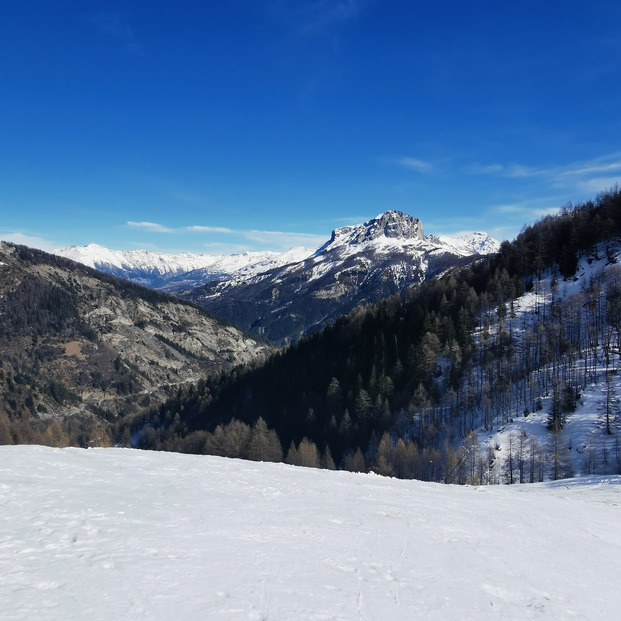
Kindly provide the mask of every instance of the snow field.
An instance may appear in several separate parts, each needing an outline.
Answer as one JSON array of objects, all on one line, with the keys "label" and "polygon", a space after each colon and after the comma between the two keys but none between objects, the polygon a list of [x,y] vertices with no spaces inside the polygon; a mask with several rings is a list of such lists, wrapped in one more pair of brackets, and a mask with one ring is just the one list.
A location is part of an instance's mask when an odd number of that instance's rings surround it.
[{"label": "snow field", "polygon": [[219,458],[121,449],[55,449],[33,446],[0,446],[0,607],[2,619],[173,619],[254,620],[531,619],[615,619],[621,605],[618,576],[621,565],[621,477],[593,477],[526,486],[460,487]]}]

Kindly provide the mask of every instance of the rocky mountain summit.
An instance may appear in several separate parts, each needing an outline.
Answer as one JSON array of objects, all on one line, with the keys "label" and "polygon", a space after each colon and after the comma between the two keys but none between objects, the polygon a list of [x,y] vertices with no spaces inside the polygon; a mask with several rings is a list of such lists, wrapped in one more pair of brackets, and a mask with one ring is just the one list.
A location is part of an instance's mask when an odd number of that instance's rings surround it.
[{"label": "rocky mountain summit", "polygon": [[422,223],[419,219],[397,211],[388,211],[379,215],[375,218],[363,224],[338,228],[333,231],[331,239],[320,251],[326,249],[335,244],[357,245],[382,238],[406,240],[413,239],[424,240]]},{"label": "rocky mountain summit", "polygon": [[397,211],[388,211],[363,224],[336,229],[328,242],[306,259],[267,271],[248,278],[232,278],[207,283],[203,286],[183,292],[183,295],[244,328],[255,332],[274,342],[286,343],[311,333],[361,304],[373,302],[401,291],[408,286],[419,283],[426,278],[440,273],[454,265],[467,262],[474,256],[497,251],[500,244],[484,233],[440,238],[424,234],[422,223],[419,219]]}]

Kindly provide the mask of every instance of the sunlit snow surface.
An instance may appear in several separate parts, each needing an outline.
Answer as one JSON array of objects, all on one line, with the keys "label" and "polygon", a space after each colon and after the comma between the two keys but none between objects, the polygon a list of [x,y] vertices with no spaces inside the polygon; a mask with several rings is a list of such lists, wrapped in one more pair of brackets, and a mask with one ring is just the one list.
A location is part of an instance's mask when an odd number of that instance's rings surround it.
[{"label": "sunlit snow surface", "polygon": [[206,457],[116,449],[78,450],[20,446],[0,448],[0,618],[5,619],[244,619],[256,620],[403,619],[617,619],[621,608],[621,591],[618,587],[621,564],[621,477],[596,477],[533,485],[468,488],[382,478],[378,476],[325,471]]}]

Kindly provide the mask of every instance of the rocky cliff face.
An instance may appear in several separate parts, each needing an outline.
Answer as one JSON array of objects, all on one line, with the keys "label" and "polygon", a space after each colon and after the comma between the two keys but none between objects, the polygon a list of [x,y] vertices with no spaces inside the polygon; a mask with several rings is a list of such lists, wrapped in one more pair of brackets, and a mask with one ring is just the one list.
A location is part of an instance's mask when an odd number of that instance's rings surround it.
[{"label": "rocky cliff face", "polygon": [[382,238],[405,240],[424,240],[422,223],[419,219],[397,211],[388,211],[379,215],[375,218],[363,224],[339,228],[333,231],[331,239],[320,251],[325,251],[337,245],[358,245]]},{"label": "rocky cliff face", "polygon": [[11,418],[27,417],[42,418],[60,415],[88,414],[109,419],[161,402],[178,385],[198,380],[205,375],[235,364],[248,362],[271,352],[268,346],[215,318],[201,308],[42,252],[0,243],[0,409]]}]

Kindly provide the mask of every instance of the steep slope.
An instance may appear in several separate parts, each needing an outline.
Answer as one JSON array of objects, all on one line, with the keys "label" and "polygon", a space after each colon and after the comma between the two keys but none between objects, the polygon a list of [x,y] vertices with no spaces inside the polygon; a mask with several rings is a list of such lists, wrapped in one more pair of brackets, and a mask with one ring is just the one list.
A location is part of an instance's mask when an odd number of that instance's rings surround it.
[{"label": "steep slope", "polygon": [[247,362],[268,352],[269,348],[196,307],[165,295],[100,273],[73,262],[27,248],[0,243],[0,412],[7,414],[10,420],[29,419],[35,420],[81,413],[87,413],[110,419],[162,401],[172,388],[235,364]]},{"label": "steep slope", "polygon": [[267,271],[250,278],[233,278],[212,282],[188,292],[184,295],[245,329],[252,330],[271,341],[285,343],[309,334],[335,320],[338,316],[349,312],[358,305],[370,303],[402,291],[407,287],[444,271],[450,267],[468,262],[473,255],[490,253],[498,250],[499,244],[485,234],[440,238],[424,235],[421,220],[400,212],[388,211],[363,224],[335,229],[330,240],[305,260]]},{"label": "steep slope", "polygon": [[[478,405],[473,408],[471,422],[477,442],[468,447],[473,462],[485,455],[485,473],[476,465],[476,479],[521,483],[568,477],[577,474],[605,474],[621,472],[621,303],[621,238],[611,239],[580,257],[574,277],[559,280],[556,269],[544,270],[532,288],[517,298],[502,303],[474,338],[475,364],[461,381],[471,387],[473,399]],[[509,372],[512,384],[502,385],[497,378]],[[493,362],[484,352],[487,348],[497,352]]]}]

